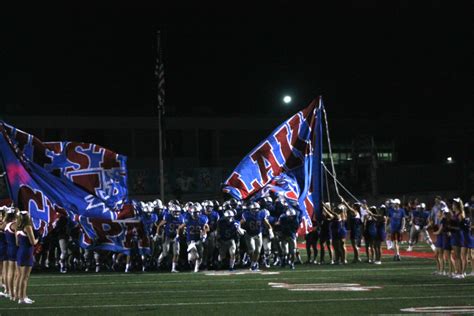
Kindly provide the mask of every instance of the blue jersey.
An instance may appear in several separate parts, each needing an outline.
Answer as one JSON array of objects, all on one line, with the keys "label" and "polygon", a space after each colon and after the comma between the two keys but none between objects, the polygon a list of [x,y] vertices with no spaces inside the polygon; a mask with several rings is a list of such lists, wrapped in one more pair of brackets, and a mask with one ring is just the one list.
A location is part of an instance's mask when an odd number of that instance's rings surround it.
[{"label": "blue jersey", "polygon": [[185,212],[181,215],[183,216],[185,221],[191,219],[192,217],[190,213],[189,212]]},{"label": "blue jersey", "polygon": [[168,210],[166,209],[164,209],[162,213],[158,215],[158,222],[160,222],[165,219],[165,217],[169,214],[170,214]]},{"label": "blue jersey", "polygon": [[287,237],[296,238],[296,233],[298,229],[299,225],[299,221],[298,216],[287,216],[286,214],[282,214],[279,219],[281,232],[283,237]]},{"label": "blue jersey", "polygon": [[177,230],[180,225],[184,224],[185,221],[183,216],[181,215],[177,217],[172,216],[171,214],[167,214],[164,219],[166,221],[165,228],[165,236],[171,238],[176,238],[177,236]]},{"label": "blue jersey", "polygon": [[413,212],[412,210],[413,220],[413,224],[422,227],[426,226],[428,223],[428,219],[430,215],[430,211],[414,210]]},{"label": "blue jersey", "polygon": [[199,216],[196,220],[192,217],[191,217],[185,220],[187,241],[196,241],[200,240],[201,236],[201,231],[205,230],[204,229],[204,226],[208,223],[208,219],[207,216],[203,215],[199,215]]},{"label": "blue jersey", "polygon": [[221,241],[226,241],[230,240],[235,239],[238,237],[237,229],[239,226],[239,222],[237,221],[229,221],[229,220],[225,218],[221,218],[217,223],[219,237]]},{"label": "blue jersey", "polygon": [[159,218],[158,214],[154,213],[150,213],[152,214],[144,214],[142,217],[142,222],[144,227],[144,231],[149,235],[152,231],[155,223],[159,222]]},{"label": "blue jersey", "polygon": [[236,221],[237,219],[239,222],[242,218],[243,214],[245,211],[245,210],[241,208],[237,208],[235,209],[236,213],[234,217]]},{"label": "blue jersey", "polygon": [[402,224],[402,220],[405,216],[405,211],[402,207],[396,210],[392,208],[389,211],[390,225],[391,231],[394,232],[399,231],[402,229],[401,224]]},{"label": "blue jersey", "polygon": [[265,204],[262,208],[262,210],[267,210],[271,213],[273,213],[271,214],[275,213],[275,208],[273,204],[269,203],[265,203]]},{"label": "blue jersey", "polygon": [[214,211],[213,211],[209,214],[205,214],[208,220],[208,223],[210,232],[211,232],[215,231],[217,227],[217,223],[220,217],[218,212]]},{"label": "blue jersey", "polygon": [[248,211],[243,212],[242,217],[242,219],[245,221],[244,226],[249,236],[255,236],[262,232],[262,229],[263,221],[266,217],[266,213],[265,212],[261,210],[256,212],[250,211],[246,210]]}]

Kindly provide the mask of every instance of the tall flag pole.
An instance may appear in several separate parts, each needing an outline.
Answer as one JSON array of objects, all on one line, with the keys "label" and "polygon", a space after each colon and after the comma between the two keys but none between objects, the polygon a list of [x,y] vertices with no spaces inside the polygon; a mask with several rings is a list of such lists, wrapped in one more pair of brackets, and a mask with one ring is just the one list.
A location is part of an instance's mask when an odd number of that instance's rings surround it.
[{"label": "tall flag pole", "polygon": [[163,135],[162,130],[162,117],[165,113],[165,89],[164,66],[163,62],[161,44],[161,33],[158,29],[157,34],[157,55],[155,69],[155,75],[157,80],[157,84],[158,118],[158,124],[159,156],[159,179],[160,199],[164,202],[164,180],[163,157],[163,146],[162,139]]},{"label": "tall flag pole", "polygon": [[313,163],[314,169],[312,177],[312,200],[314,204],[314,209],[313,213],[318,220],[321,218],[322,202],[324,184],[323,183],[323,167],[322,163],[323,145],[323,140],[322,136],[323,132],[322,127],[322,112],[326,113],[325,112],[322,96],[319,96],[319,103],[317,113],[319,113],[315,126],[314,137],[313,142],[314,146]]}]

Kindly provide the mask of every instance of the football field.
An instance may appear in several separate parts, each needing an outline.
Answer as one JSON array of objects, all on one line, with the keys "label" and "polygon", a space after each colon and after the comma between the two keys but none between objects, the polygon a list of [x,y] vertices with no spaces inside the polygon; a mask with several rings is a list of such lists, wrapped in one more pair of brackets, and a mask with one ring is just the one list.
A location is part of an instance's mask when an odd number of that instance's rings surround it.
[{"label": "football field", "polygon": [[[402,257],[402,262],[393,262],[391,256],[385,256],[382,266],[364,263],[341,265],[297,265],[295,270],[274,268],[254,273],[242,268],[232,273],[225,271],[206,271],[198,273],[183,272],[177,274],[152,272],[142,273],[107,273],[33,274],[30,281],[29,296],[37,302],[32,305],[21,305],[4,299],[0,300],[0,315],[9,315],[177,315],[296,315],[329,314],[335,315],[412,313],[416,311],[430,313],[437,311],[452,314],[457,308],[461,313],[474,314],[474,277],[456,280],[443,276],[431,275],[435,268],[433,259]],[[426,310],[428,306],[435,310]]]}]

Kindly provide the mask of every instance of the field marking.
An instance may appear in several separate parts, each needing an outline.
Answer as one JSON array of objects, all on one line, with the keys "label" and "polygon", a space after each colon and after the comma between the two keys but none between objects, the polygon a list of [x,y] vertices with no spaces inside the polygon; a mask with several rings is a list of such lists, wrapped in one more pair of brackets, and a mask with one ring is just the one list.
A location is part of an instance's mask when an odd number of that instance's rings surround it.
[{"label": "field marking", "polygon": [[241,275],[250,275],[254,274],[265,275],[277,275],[281,273],[278,271],[246,271],[244,270],[240,271],[236,270],[238,271],[217,271],[205,272],[204,275],[209,276],[222,276]]},{"label": "field marking", "polygon": [[234,305],[251,304],[277,304],[300,303],[334,302],[349,301],[382,301],[398,299],[399,300],[411,300],[433,298],[437,299],[456,298],[474,298],[474,295],[441,295],[439,296],[419,296],[401,297],[393,298],[395,297],[361,298],[341,298],[325,299],[303,300],[266,300],[244,301],[225,301],[203,302],[188,302],[166,303],[134,304],[124,304],[102,305],[74,305],[52,306],[33,306],[25,307],[27,306],[18,307],[0,308],[0,311],[13,310],[36,310],[59,309],[85,309],[108,308],[123,308],[130,307],[137,308],[142,307],[187,306],[223,305],[236,304]]},{"label": "field marking", "polygon": [[[202,289],[191,289],[189,290],[164,290],[142,291],[132,291],[134,292],[126,291],[102,292],[82,292],[60,293],[49,293],[47,294],[37,293],[30,294],[35,297],[48,296],[74,296],[103,295],[112,295],[125,294],[129,295],[144,294],[175,293],[203,293]],[[470,283],[431,283],[429,284],[415,284],[393,285],[383,285],[384,288],[393,287],[410,287],[433,286],[474,286],[474,284]],[[229,292],[252,291],[258,291],[279,290],[275,285],[274,289],[262,288],[248,288],[226,289],[206,289],[206,292]],[[277,284],[279,283],[272,283]]]},{"label": "field marking", "polygon": [[[165,293],[203,293],[203,289],[198,289],[194,290],[168,290],[146,291],[126,291],[120,292],[116,291],[112,292],[94,292],[96,293],[88,292],[61,293],[37,294],[29,294],[35,297],[47,296],[45,297],[54,296],[79,296],[102,295],[115,295],[119,294],[134,295]],[[237,289],[206,289],[205,291],[206,293],[213,292],[230,292],[253,291],[268,291],[274,289],[262,288],[241,288]]]},{"label": "field marking", "polygon": [[[326,276],[314,277],[286,277],[280,276],[282,277],[257,278],[237,279],[233,278],[229,279],[230,278],[209,279],[205,280],[201,279],[197,280],[179,280],[157,281],[136,281],[114,282],[94,282],[72,283],[59,283],[37,284],[29,284],[28,287],[44,287],[67,286],[90,286],[97,285],[122,286],[126,285],[128,286],[148,284],[158,285],[169,284],[194,283],[212,282],[213,284],[218,283],[236,283],[240,282],[261,281],[281,281],[286,280],[290,281],[297,280],[322,280],[339,279],[340,277],[336,276],[330,277]],[[457,284],[463,284],[462,282]]]},{"label": "field marking", "polygon": [[[195,283],[212,282],[213,284],[218,283],[232,283],[254,281],[291,280],[307,280],[308,277],[293,278],[283,277],[278,278],[259,278],[237,279],[231,279],[223,278],[217,279],[197,280],[155,281],[137,281],[115,282],[95,282],[73,283],[59,283],[37,284],[29,284],[28,287],[44,287],[67,286],[81,286],[104,285],[109,285],[113,286],[117,285],[122,286],[127,285],[137,285],[150,284],[157,285],[170,284],[191,283]],[[339,277],[312,277],[311,280],[319,280],[334,279]]]},{"label": "field marking", "polygon": [[[211,280],[198,279],[200,280],[156,280],[144,281],[100,282],[67,283],[30,284],[27,286],[32,287],[44,287],[67,286],[80,286],[103,285],[108,285],[112,286],[119,285],[119,286],[128,285],[132,286],[134,285],[151,284],[156,285],[190,283],[198,283],[207,282]],[[236,279],[234,278],[230,279],[226,278],[222,279],[212,279],[213,283],[231,283],[257,281],[281,281],[286,280],[290,281],[297,280],[322,280],[339,279],[341,276],[315,276],[299,277],[279,276],[281,277],[257,278]],[[412,285],[402,284],[387,285],[385,286],[396,287],[410,286],[417,287],[455,284],[456,285],[474,285],[471,283],[417,283]],[[453,281],[454,282],[460,282],[458,281]]]},{"label": "field marking", "polygon": [[373,289],[381,289],[381,286],[362,286],[357,283],[318,283],[308,284],[310,283],[302,284],[275,283],[269,282],[268,285],[274,288],[281,288],[286,289],[290,291],[307,291],[330,292],[341,291],[345,292],[364,291],[370,291]]},{"label": "field marking", "polygon": [[[373,268],[351,269],[352,268],[344,269],[319,269],[316,265],[314,269],[290,270],[278,270],[273,272],[285,273],[293,274],[296,273],[304,273],[327,272],[337,272],[338,274],[342,272],[372,271],[390,271],[403,270],[401,271],[410,270],[434,270],[436,267],[416,267],[394,268],[386,267],[388,268]],[[120,273],[114,273],[113,272],[106,274],[85,274],[68,275],[60,274],[47,276],[31,275],[30,279],[68,278],[74,278],[97,277],[103,278],[104,277],[136,277],[137,275],[141,276],[152,277],[157,276],[161,277],[165,277],[171,276],[176,277],[176,274],[151,272],[149,273],[134,273],[130,274]],[[183,274],[178,274],[178,276],[184,275],[189,276],[198,276],[203,275],[207,272],[196,273],[186,272],[181,273]],[[241,270],[236,270],[237,273]],[[269,272],[273,271],[271,270]]]},{"label": "field marking", "polygon": [[432,307],[414,307],[401,309],[400,311],[404,312],[421,313],[447,313],[451,314],[456,313],[474,313],[474,306],[434,306]]}]

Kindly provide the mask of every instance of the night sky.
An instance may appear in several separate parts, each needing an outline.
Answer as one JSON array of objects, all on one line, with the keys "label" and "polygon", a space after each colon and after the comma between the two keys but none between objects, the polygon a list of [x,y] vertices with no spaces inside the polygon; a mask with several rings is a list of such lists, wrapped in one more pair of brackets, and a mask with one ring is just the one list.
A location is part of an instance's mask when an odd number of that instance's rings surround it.
[{"label": "night sky", "polygon": [[[354,1],[341,5],[318,4],[299,6],[292,1],[276,1],[264,7],[243,4],[230,7],[205,5],[201,2],[191,5],[117,5],[104,8],[80,6],[65,8],[8,11],[2,13],[6,23],[1,50],[3,81],[0,89],[0,104],[5,114],[150,115],[156,114],[156,86],[153,73],[156,54],[156,30],[161,28],[164,53],[168,115],[263,116],[288,115],[307,105],[313,97],[322,94],[330,114],[333,118],[369,118],[381,121],[396,118],[440,118],[440,107],[447,109],[441,113],[447,121],[473,120],[473,78],[474,28],[471,1],[391,1],[389,5],[382,1]],[[281,99],[288,92],[295,101],[289,106],[284,106]]]}]

